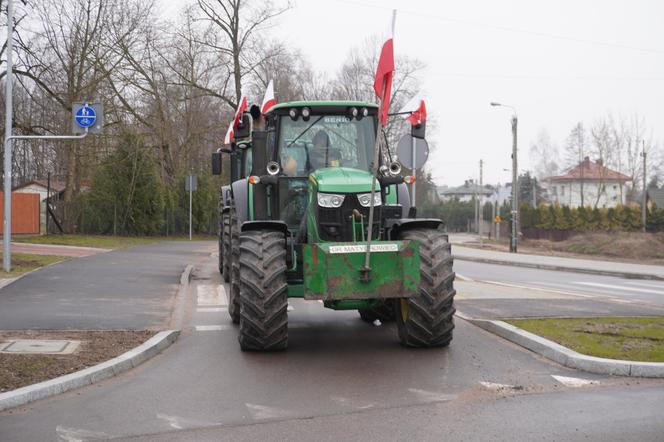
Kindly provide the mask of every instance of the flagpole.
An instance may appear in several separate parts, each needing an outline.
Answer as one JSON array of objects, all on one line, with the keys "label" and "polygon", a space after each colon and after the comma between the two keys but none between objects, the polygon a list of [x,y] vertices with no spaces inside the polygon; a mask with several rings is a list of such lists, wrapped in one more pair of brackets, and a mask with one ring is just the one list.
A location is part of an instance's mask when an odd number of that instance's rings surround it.
[{"label": "flagpole", "polygon": [[[361,270],[361,280],[365,282],[369,282],[370,262],[370,252],[373,230],[374,208],[374,198],[376,187],[378,168],[380,149],[380,133],[382,125],[382,111],[383,102],[382,97],[379,97],[379,106],[378,110],[379,114],[376,120],[377,124],[376,137],[374,149],[374,157],[372,167],[372,183],[368,223],[367,242],[365,254],[365,262],[363,267]],[[386,86],[387,80],[383,79],[383,92]]]}]

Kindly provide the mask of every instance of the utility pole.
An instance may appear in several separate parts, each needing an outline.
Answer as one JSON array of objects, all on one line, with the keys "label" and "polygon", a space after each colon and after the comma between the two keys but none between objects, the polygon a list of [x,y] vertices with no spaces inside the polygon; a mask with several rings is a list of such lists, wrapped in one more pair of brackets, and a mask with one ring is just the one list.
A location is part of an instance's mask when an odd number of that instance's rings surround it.
[{"label": "utility pole", "polygon": [[516,108],[515,107],[495,102],[491,102],[489,106],[507,107],[513,110],[513,115],[511,120],[512,134],[513,139],[512,148],[512,223],[511,227],[512,233],[512,237],[510,243],[510,252],[517,253],[518,231],[518,173],[517,150],[517,130],[518,120]]},{"label": "utility pole", "polygon": [[480,247],[483,247],[483,224],[482,226],[483,220],[483,203],[482,205],[483,199],[483,161],[484,160],[480,159],[479,166],[479,185],[478,214],[478,231],[480,239]]},{"label": "utility pole", "polygon": [[5,272],[10,272],[11,268],[11,211],[12,207],[11,202],[11,196],[12,182],[11,178],[12,160],[12,144],[13,104],[13,37],[13,9],[12,0],[8,0],[7,5],[7,41],[6,45],[7,63],[6,86],[5,100],[6,110],[4,156],[4,214],[3,237],[3,268]]},{"label": "utility pole", "polygon": [[646,233],[647,215],[647,178],[646,174],[647,166],[647,154],[645,150],[645,140],[643,140],[643,150],[641,154],[643,158],[643,183],[642,206],[642,232]]},{"label": "utility pole", "polygon": [[512,127],[513,142],[512,151],[512,234],[510,252],[517,253],[518,243],[518,185],[518,173],[517,150],[517,129],[518,121],[516,112],[511,119]]}]

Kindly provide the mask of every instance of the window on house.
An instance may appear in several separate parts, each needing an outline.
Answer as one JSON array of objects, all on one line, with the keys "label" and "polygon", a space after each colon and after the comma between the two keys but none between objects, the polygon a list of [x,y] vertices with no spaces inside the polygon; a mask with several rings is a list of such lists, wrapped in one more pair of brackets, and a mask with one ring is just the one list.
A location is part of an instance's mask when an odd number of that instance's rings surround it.
[{"label": "window on house", "polygon": [[565,196],[565,186],[561,186],[561,196]]}]

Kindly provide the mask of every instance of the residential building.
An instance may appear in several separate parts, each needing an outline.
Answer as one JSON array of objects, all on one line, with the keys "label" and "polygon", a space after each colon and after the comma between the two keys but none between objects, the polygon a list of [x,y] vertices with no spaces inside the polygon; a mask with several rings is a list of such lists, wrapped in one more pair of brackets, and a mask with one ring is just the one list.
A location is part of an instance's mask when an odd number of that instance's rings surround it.
[{"label": "residential building", "polygon": [[631,181],[630,177],[605,166],[601,160],[591,161],[587,156],[582,162],[563,175],[548,177],[541,181],[542,185],[546,186],[549,200],[553,203],[574,207],[587,206],[605,208],[614,207],[625,203],[625,183]]},{"label": "residential building", "polygon": [[438,191],[441,201],[449,201],[453,199],[457,199],[461,202],[465,202],[472,201],[476,196],[483,195],[485,199],[491,196],[494,191],[486,186],[482,187],[480,186],[472,180],[466,180],[463,186],[454,187],[438,188]]}]

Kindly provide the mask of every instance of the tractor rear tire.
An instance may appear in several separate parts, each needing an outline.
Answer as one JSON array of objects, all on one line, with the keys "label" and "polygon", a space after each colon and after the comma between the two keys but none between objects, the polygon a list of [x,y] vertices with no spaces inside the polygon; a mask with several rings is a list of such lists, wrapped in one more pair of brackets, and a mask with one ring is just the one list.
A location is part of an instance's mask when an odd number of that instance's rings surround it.
[{"label": "tractor rear tire", "polygon": [[222,243],[220,252],[222,267],[222,275],[225,282],[230,282],[231,266],[232,257],[231,246],[231,221],[228,213],[222,215],[222,232],[221,237]]},{"label": "tractor rear tire", "polygon": [[239,249],[239,237],[240,230],[234,206],[230,211],[229,226],[229,245],[228,249],[230,253],[229,262],[229,280],[228,311],[233,323],[238,324],[240,321],[240,286]]},{"label": "tractor rear tire", "polygon": [[373,323],[375,320],[379,320],[384,323],[385,322],[390,322],[395,320],[395,313],[394,300],[389,299],[383,302],[374,307],[366,309],[359,309],[358,311],[362,320],[369,323]]},{"label": "tractor rear tire", "polygon": [[286,271],[287,271],[285,238],[283,233],[269,230],[242,232],[240,236],[240,262],[241,300],[239,341],[242,350],[266,351],[286,349],[288,342],[288,304]]},{"label": "tractor rear tire", "polygon": [[420,254],[420,277],[419,292],[415,297],[398,299],[395,308],[398,333],[399,339],[402,345],[410,347],[440,347],[449,345],[453,336],[455,307],[454,302],[455,291],[453,285],[455,275],[453,271],[453,259],[447,235],[434,229],[420,228],[405,231],[400,235],[400,239],[419,242]]},{"label": "tractor rear tire", "polygon": [[224,243],[223,245],[224,237],[224,214],[220,213],[219,233],[218,238],[218,267],[219,273],[223,275],[224,269]]}]

